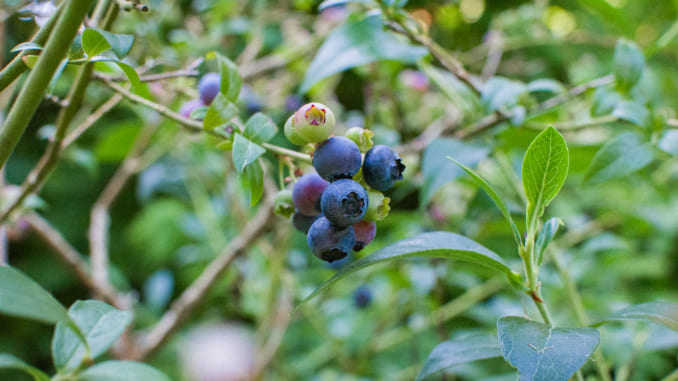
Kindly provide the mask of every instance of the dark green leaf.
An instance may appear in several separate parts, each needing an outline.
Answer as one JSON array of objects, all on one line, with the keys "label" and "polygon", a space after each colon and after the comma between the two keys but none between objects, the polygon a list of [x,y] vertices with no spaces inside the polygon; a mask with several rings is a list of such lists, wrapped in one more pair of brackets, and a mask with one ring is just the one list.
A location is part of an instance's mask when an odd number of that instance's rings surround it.
[{"label": "dark green leaf", "polygon": [[523,187],[529,204],[528,209],[540,215],[544,209],[557,194],[563,185],[568,172],[569,162],[569,155],[567,146],[564,139],[557,130],[549,126],[536,137],[529,146],[525,155],[522,166],[522,177]]},{"label": "dark green leaf", "polygon": [[459,339],[445,341],[435,347],[426,360],[416,379],[421,380],[440,371],[455,365],[478,360],[498,357],[502,355],[497,338],[492,336],[478,335],[476,336],[466,337]]},{"label": "dark green leaf", "polygon": [[503,201],[489,183],[478,174],[471,169],[463,165],[453,158],[448,157],[448,159],[452,160],[468,174],[469,174],[476,184],[480,186],[490,197],[494,202],[511,227],[515,240],[517,245],[521,245],[522,241],[519,230],[514,222],[508,209]]},{"label": "dark green leaf", "polygon": [[641,126],[647,126],[649,119],[649,112],[647,108],[643,105],[637,102],[629,101],[621,101],[616,104],[611,114],[622,120],[627,121],[636,125]]},{"label": "dark green leaf", "polygon": [[644,304],[634,305],[626,308],[613,314],[607,318],[593,325],[598,326],[613,321],[638,320],[662,325],[678,332],[678,304],[662,302],[649,302]]},{"label": "dark green leaf", "polygon": [[306,302],[346,276],[363,268],[387,261],[411,257],[434,257],[460,260],[483,266],[506,274],[510,277],[516,276],[501,257],[478,243],[466,237],[451,232],[427,232],[399,241],[358,260],[343,268],[306,298],[302,303]]},{"label": "dark green leaf", "polygon": [[545,222],[537,238],[535,248],[536,257],[535,260],[537,265],[541,264],[543,258],[543,254],[548,245],[553,239],[558,230],[559,226],[563,223],[559,218],[551,218]]},{"label": "dark green leaf", "polygon": [[594,157],[584,177],[584,182],[590,184],[597,184],[611,179],[623,177],[643,168],[653,161],[655,153],[652,144],[644,140],[642,136],[633,132],[625,132],[618,135],[601,147]]},{"label": "dark green leaf", "polygon": [[255,143],[252,142],[237,132],[234,137],[232,151],[232,156],[235,168],[241,175],[245,169],[245,167],[254,162],[267,151],[264,148]]},{"label": "dark green leaf", "polygon": [[520,317],[509,316],[499,319],[497,324],[499,340],[502,354],[509,363],[518,369],[520,376],[519,381],[567,381],[586,361],[596,348],[600,340],[600,333],[595,328],[555,328]]},{"label": "dark green leaf", "polygon": [[248,119],[243,132],[243,136],[256,143],[262,143],[267,142],[273,138],[279,130],[271,118],[262,113],[257,112]]},{"label": "dark green leaf", "polygon": [[245,167],[243,175],[241,178],[243,183],[244,188],[250,192],[250,205],[253,206],[257,204],[261,198],[263,194],[263,169],[261,165],[257,160]]},{"label": "dark green leaf", "polygon": [[92,366],[81,372],[77,377],[77,381],[171,381],[165,374],[150,366],[142,363],[129,361],[107,361]]},{"label": "dark green leaf", "polygon": [[35,381],[49,381],[50,377],[46,374],[40,370],[26,363],[22,360],[10,354],[4,353],[0,353],[0,369],[15,369],[23,371],[28,374],[32,376]]},{"label": "dark green leaf", "polygon": [[10,51],[12,53],[27,50],[42,50],[43,48],[42,46],[36,43],[32,42],[25,42],[17,45]]},{"label": "dark green leaf", "polygon": [[447,159],[448,155],[459,159],[461,163],[467,166],[473,166],[485,158],[490,151],[486,146],[474,145],[456,140],[447,138],[438,138],[428,145],[424,153],[422,161],[422,171],[424,178],[424,184],[421,193],[421,205],[426,205],[437,191],[445,184],[457,178],[463,174],[463,170],[459,168],[456,164]]},{"label": "dark green leaf", "polygon": [[371,16],[357,21],[352,21],[334,30],[327,38],[310,64],[300,88],[300,92],[305,93],[316,83],[329,76],[354,67],[381,60],[393,60],[412,64],[427,53],[425,48],[404,43],[393,35],[383,30],[383,21],[377,16]]},{"label": "dark green leaf", "polygon": [[132,47],[134,40],[134,36],[125,34],[116,34],[104,30],[93,28],[88,28],[83,31],[81,40],[83,49],[88,57],[93,57],[102,53],[107,50],[112,49],[116,56],[120,59],[126,56]]},{"label": "dark green leaf", "polygon": [[[126,311],[120,311],[105,303],[93,300],[75,302],[68,311],[69,315],[85,336],[90,350],[90,359],[94,359],[105,352],[118,338],[132,320],[131,312]],[[70,328],[62,323],[57,323],[52,343],[52,350],[54,363],[57,369],[61,372],[71,371],[77,369],[84,359],[87,352],[86,346]]]},{"label": "dark green leaf", "polygon": [[633,42],[625,39],[619,39],[616,44],[614,56],[614,65],[613,70],[617,85],[623,90],[627,90],[631,88],[637,83],[641,76],[645,65],[645,60],[642,52],[638,46]]},{"label": "dark green leaf", "polygon": [[30,319],[48,323],[56,323],[60,321],[70,321],[66,309],[46,291],[30,278],[13,268],[5,266],[0,266],[0,313],[8,315]]},{"label": "dark green leaf", "polygon": [[205,115],[203,122],[203,129],[210,131],[229,122],[230,120],[238,115],[238,108],[233,103],[229,102],[224,94],[219,93],[215,98],[209,107]]},{"label": "dark green leaf", "polygon": [[220,83],[220,91],[229,101],[234,102],[238,99],[242,84],[242,78],[239,72],[237,65],[227,58],[213,51],[207,54],[207,59],[212,59],[216,58],[218,60],[221,80]]}]

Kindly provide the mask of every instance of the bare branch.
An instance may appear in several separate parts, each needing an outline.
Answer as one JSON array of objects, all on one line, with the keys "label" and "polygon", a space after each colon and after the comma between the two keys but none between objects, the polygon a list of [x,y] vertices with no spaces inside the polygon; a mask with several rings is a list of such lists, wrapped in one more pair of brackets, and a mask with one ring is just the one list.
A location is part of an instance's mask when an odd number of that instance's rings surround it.
[{"label": "bare branch", "polygon": [[157,324],[153,326],[149,332],[139,337],[134,347],[119,350],[118,356],[135,360],[142,360],[157,350],[170,336],[205,296],[222,274],[238,256],[244,254],[251,245],[267,230],[273,213],[273,198],[272,185],[267,181],[267,196],[256,215],[247,223],[243,229],[222,251],[207,267],[200,275],[173,303]]},{"label": "bare branch", "polygon": [[40,237],[76,275],[86,287],[102,297],[105,301],[120,309],[129,309],[131,305],[131,300],[118,294],[112,287],[101,287],[90,274],[87,268],[87,265],[78,251],[70,245],[56,229],[46,220],[37,214],[31,213],[24,217],[31,227]]},{"label": "bare branch", "polygon": [[109,208],[116,199],[131,176],[137,172],[142,165],[141,154],[148,144],[158,125],[151,125],[141,131],[130,152],[104,189],[92,208],[90,215],[90,225],[88,233],[90,245],[90,252],[92,268],[92,275],[99,288],[111,288],[108,278],[109,257],[108,252],[108,232],[110,224]]}]

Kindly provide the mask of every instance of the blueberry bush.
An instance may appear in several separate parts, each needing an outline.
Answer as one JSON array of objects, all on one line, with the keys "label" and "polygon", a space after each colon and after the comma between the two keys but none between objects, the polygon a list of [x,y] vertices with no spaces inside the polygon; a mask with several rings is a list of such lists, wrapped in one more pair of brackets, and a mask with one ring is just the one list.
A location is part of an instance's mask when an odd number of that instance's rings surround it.
[{"label": "blueberry bush", "polygon": [[678,196],[671,190],[678,186],[678,29],[676,1],[604,0],[575,1],[399,0],[3,0],[0,13],[0,379],[48,381],[423,380],[619,381],[678,380]]}]

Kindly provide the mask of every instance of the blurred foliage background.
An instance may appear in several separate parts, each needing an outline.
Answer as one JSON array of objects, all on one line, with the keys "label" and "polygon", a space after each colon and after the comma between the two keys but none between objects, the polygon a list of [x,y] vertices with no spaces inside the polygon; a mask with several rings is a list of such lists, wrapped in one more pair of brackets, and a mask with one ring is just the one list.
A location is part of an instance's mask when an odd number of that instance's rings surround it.
[{"label": "blurred foliage background", "polygon": [[[434,125],[443,124],[445,136],[404,154],[406,180],[390,191],[392,214],[378,225],[377,239],[354,259],[417,232],[436,230],[456,231],[485,245],[519,268],[519,259],[509,229],[487,195],[443,157],[473,157],[479,171],[497,186],[517,220],[521,220],[520,160],[533,137],[550,122],[564,134],[570,148],[570,173],[563,191],[546,212],[565,221],[554,248],[580,292],[592,322],[629,304],[655,300],[678,301],[676,284],[678,241],[678,142],[675,138],[678,82],[678,1],[647,2],[638,0],[542,1],[409,1],[404,8],[428,27],[429,35],[483,81],[496,81],[498,90],[461,104],[458,83],[429,56],[414,64],[384,59],[331,75],[302,95],[298,91],[310,64],[327,35],[344,24],[362,18],[369,7],[355,3],[318,10],[319,1],[150,0],[148,13],[124,12],[112,30],[137,36],[127,61],[141,73],[160,73],[186,68],[213,49],[235,61],[246,75],[239,103],[243,119],[259,110],[271,116],[280,127],[297,107],[309,100],[327,103],[337,116],[339,131],[358,124],[374,130],[376,142],[395,146],[411,142]],[[281,289],[291,294],[293,306],[337,271],[312,256],[302,235],[281,217],[275,217],[266,234],[238,258],[180,329],[149,362],[178,380],[232,380],[203,375],[222,366],[234,368],[256,360],[274,334],[281,340],[260,378],[274,380],[412,380],[431,349],[442,340],[479,332],[495,332],[497,317],[535,313],[527,298],[510,289],[504,279],[462,263],[433,259],[410,259],[360,271],[284,319],[280,317]],[[68,149],[33,205],[80,253],[88,253],[89,211],[146,126],[155,127],[145,167],[127,184],[111,208],[110,249],[113,285],[136,296],[134,327],[141,330],[156,323],[170,302],[185,289],[255,213],[235,174],[229,153],[218,149],[206,135],[190,133],[146,108],[123,100]],[[619,380],[657,380],[677,367],[678,334],[656,326],[627,323],[602,328],[602,348]],[[8,226],[9,263],[31,276],[66,305],[92,295],[19,217]],[[616,42],[621,37],[635,42],[644,52],[646,63],[639,84],[625,92],[610,84],[583,92],[540,114],[508,120],[467,138],[457,134],[500,106],[519,114],[563,90],[612,74]],[[53,99],[64,99],[76,69],[67,67],[36,115],[3,173],[7,184],[20,184],[44,151],[59,109]],[[599,148],[626,131],[641,137],[646,165],[595,184],[583,181]],[[51,327],[0,316],[0,348],[48,370]],[[18,15],[25,0],[4,0],[0,10],[0,64],[10,61],[12,47],[29,39],[36,26]],[[563,279],[549,258],[540,276],[557,325],[577,326]],[[197,75],[148,83],[146,96],[175,110],[197,95]],[[515,374],[507,363],[494,359],[453,368],[446,380],[515,380]],[[113,94],[101,82],[93,82],[77,118],[81,121]],[[372,302],[362,309],[353,302],[354,291],[363,284],[371,290]],[[551,80],[542,90],[526,92],[520,87],[541,79]],[[0,105],[9,106],[20,83],[0,95]],[[198,67],[200,74],[218,70],[207,60]],[[21,373],[1,372],[1,379],[23,380]],[[277,166],[271,154],[267,174],[275,179]],[[590,361],[585,368],[586,379],[596,380]],[[294,149],[280,133],[274,142]],[[624,114],[624,100],[635,105]]]}]

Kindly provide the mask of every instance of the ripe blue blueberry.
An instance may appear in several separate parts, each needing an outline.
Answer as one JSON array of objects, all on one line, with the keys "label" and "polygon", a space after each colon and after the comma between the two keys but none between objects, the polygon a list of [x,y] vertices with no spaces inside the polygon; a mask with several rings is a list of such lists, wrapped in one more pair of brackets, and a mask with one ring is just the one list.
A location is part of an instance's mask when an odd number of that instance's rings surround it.
[{"label": "ripe blue blueberry", "polygon": [[383,192],[390,188],[394,184],[396,180],[403,180],[402,172],[406,169],[400,157],[392,150],[388,147],[383,145],[376,145],[366,153],[362,171],[364,180],[370,187]]},{"label": "ripe blue blueberry", "polygon": [[321,177],[331,182],[340,179],[350,179],[360,170],[361,162],[361,155],[358,146],[351,140],[345,137],[339,136],[335,137],[331,137],[321,143],[317,146],[313,156],[313,166]]},{"label": "ripe blue blueberry", "polygon": [[376,223],[363,220],[352,225],[356,236],[356,242],[353,248],[354,251],[359,251],[372,242],[376,235]]},{"label": "ripe blue blueberry", "polygon": [[298,212],[295,212],[292,218],[292,222],[294,227],[299,231],[306,234],[309,230],[312,224],[321,216],[320,214],[312,216],[308,216]]},{"label": "ripe blue blueberry", "polygon": [[369,201],[367,191],[360,184],[353,180],[347,179],[341,179],[330,184],[323,193],[321,199],[321,210],[324,216],[333,224],[339,227],[346,227],[354,224],[362,220],[367,210]]},{"label": "ripe blue blueberry", "polygon": [[371,304],[372,298],[372,293],[370,288],[366,285],[362,285],[354,291],[353,297],[354,303],[357,307],[362,309],[367,307]]},{"label": "ripe blue blueberry", "polygon": [[352,226],[341,228],[334,225],[325,217],[319,217],[311,226],[307,235],[307,243],[316,257],[329,262],[337,261],[349,255],[355,243],[355,234]]},{"label": "ripe blue blueberry", "polygon": [[179,112],[181,116],[185,117],[186,118],[190,118],[191,114],[197,109],[200,107],[204,106],[203,100],[199,99],[193,99],[195,100],[190,100],[184,103],[181,107]]},{"label": "ripe blue blueberry", "polygon": [[315,216],[321,212],[320,205],[321,196],[326,187],[330,184],[322,178],[316,173],[309,173],[304,175],[295,183],[292,193],[292,197],[295,208],[301,213],[308,216]]},{"label": "ripe blue blueberry", "polygon": [[214,99],[220,91],[220,74],[211,72],[206,74],[202,77],[198,83],[198,87],[200,98],[204,103],[206,105],[210,105]]}]

